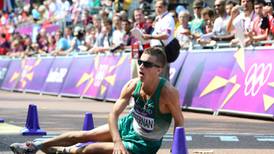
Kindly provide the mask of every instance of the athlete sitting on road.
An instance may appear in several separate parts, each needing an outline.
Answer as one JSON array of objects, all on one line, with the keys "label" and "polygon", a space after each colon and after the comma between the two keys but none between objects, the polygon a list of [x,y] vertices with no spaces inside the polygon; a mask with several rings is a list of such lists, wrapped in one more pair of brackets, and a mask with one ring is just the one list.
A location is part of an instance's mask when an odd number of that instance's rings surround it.
[{"label": "athlete sitting on road", "polygon": [[[163,68],[166,64],[166,57],[162,47],[153,47],[145,50],[138,62],[139,66],[139,78],[130,80],[123,88],[120,96],[114,105],[112,112],[109,115],[109,119],[108,124],[103,125],[89,131],[81,131],[69,132],[48,140],[41,143],[32,142],[20,143],[15,143],[10,146],[11,150],[15,153],[36,153],[39,149],[46,153],[83,153],[96,154],[100,153],[113,154],[155,154],[161,146],[163,136],[168,130],[173,116],[174,120],[174,127],[182,127],[184,120],[179,104],[179,95],[177,90],[167,81],[159,76]],[[134,97],[135,103],[133,109],[126,116],[119,118],[119,116],[124,110],[129,103],[130,97]],[[92,141],[96,142],[83,147],[70,146],[78,143],[82,143]]]}]

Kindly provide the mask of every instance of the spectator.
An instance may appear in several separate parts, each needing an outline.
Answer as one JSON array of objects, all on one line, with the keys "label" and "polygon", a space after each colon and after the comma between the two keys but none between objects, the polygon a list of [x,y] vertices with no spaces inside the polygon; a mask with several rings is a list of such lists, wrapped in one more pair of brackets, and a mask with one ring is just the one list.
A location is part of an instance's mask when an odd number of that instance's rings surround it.
[{"label": "spectator", "polygon": [[126,20],[122,20],[122,27],[125,34],[123,38],[123,45],[128,46],[130,46],[131,45],[133,40],[133,36],[132,36],[130,31],[132,27],[131,22],[129,20],[125,19]]},{"label": "spectator", "polygon": [[123,39],[125,34],[122,28],[122,24],[121,22],[122,20],[120,16],[119,15],[115,15],[113,18],[113,23],[112,21],[114,28],[114,30],[112,36],[112,42],[113,40],[112,44],[117,47],[117,46],[121,46],[119,45],[123,44]]},{"label": "spectator", "polygon": [[189,45],[191,45],[192,40],[192,36],[190,30],[189,22],[190,18],[190,15],[188,11],[181,11],[179,14],[179,21],[180,25],[179,26],[176,30],[175,35],[179,42],[181,47],[186,49],[187,47],[188,49]]},{"label": "spectator", "polygon": [[[35,49],[34,46],[35,43],[32,43],[32,41],[31,37],[27,35],[24,39],[24,57],[30,57],[36,54],[37,52],[38,54],[38,49]],[[38,46],[37,43],[36,45]]]},{"label": "spectator", "polygon": [[11,51],[10,49],[8,53],[7,51],[7,56],[12,57],[10,58],[14,57],[18,57],[20,58],[24,56],[24,52],[23,43],[21,43],[21,39],[22,40],[21,37],[18,38],[13,39],[12,43],[11,41]]},{"label": "spectator", "polygon": [[213,29],[213,35],[212,39],[216,41],[231,41],[234,37],[234,35],[233,34],[228,32],[227,29],[227,25],[230,17],[227,13],[225,9],[226,4],[225,0],[215,0],[214,6],[215,8],[216,13],[218,17],[215,19]]},{"label": "spectator", "polygon": [[102,20],[100,16],[98,15],[93,15],[92,22],[95,29],[96,35],[96,39],[98,37],[101,32],[101,27],[102,23],[101,25],[102,21],[108,21],[106,20]]},{"label": "spectator", "polygon": [[226,2],[225,7],[226,13],[230,18],[232,8],[237,5],[239,4],[234,0],[229,0],[227,1]]},{"label": "spectator", "polygon": [[[237,6],[233,7],[232,11],[231,12],[231,17],[228,23],[227,28],[228,32],[232,32],[237,26],[237,32],[236,30],[235,36],[236,38],[232,40],[232,45],[239,44],[245,46],[249,45],[248,42],[249,42],[248,33],[251,29],[251,26],[254,20],[256,15],[253,8],[254,8],[254,1],[252,0],[241,0],[241,6],[242,7]],[[242,8],[243,11],[241,11],[241,8]]]},{"label": "spectator", "polygon": [[[147,40],[151,40],[150,42],[150,46],[165,46],[171,42],[174,37],[175,22],[174,21],[173,17],[169,14],[167,10],[168,4],[165,0],[156,0],[155,7],[155,12],[157,16],[155,20],[155,24],[154,28],[155,28],[152,34],[143,34],[143,38]],[[169,64],[167,64],[164,69],[162,76],[169,80]]]},{"label": "spectator", "polygon": [[170,14],[173,18],[175,22],[175,32],[176,30],[179,26],[180,24],[178,19],[178,15],[175,10],[170,10],[169,12]]},{"label": "spectator", "polygon": [[8,53],[10,48],[10,44],[7,39],[5,34],[3,33],[2,32],[0,39],[0,55],[6,55]]},{"label": "spectator", "polygon": [[143,9],[144,15],[149,15],[150,13],[151,8],[149,2],[146,0],[139,0],[139,7],[142,11]]},{"label": "spectator", "polygon": [[78,48],[84,44],[83,42],[84,38],[84,31],[81,27],[77,26],[74,28],[74,32],[73,34],[74,36],[70,43],[70,47],[67,52],[79,52],[80,50],[80,48]]},{"label": "spectator", "polygon": [[56,36],[55,38],[57,42],[56,41],[56,46],[55,50],[50,53],[54,56],[64,56],[68,55],[67,49],[68,50],[70,48],[70,44],[68,40],[67,39],[63,37],[63,33],[61,31],[57,31],[55,36]]},{"label": "spectator", "polygon": [[49,42],[48,47],[48,53],[52,54],[53,52],[54,50],[55,52],[56,46],[56,42],[55,37],[50,34],[47,34],[48,38],[48,44]]},{"label": "spectator", "polygon": [[213,30],[212,32],[213,28],[214,18],[214,13],[213,9],[212,9],[208,7],[205,8],[204,7],[201,13],[202,19],[204,20],[205,26],[205,31],[203,35],[202,33],[198,39],[197,37],[197,42],[202,45],[215,45],[216,43],[217,42],[211,39],[213,36]]},{"label": "spectator", "polygon": [[81,51],[89,51],[94,45],[96,41],[96,34],[94,26],[90,25],[89,24],[86,28],[86,31],[84,41],[84,45],[81,47],[80,48]]},{"label": "spectator", "polygon": [[107,20],[107,21],[102,22],[102,30],[98,37],[96,37],[96,41],[94,46],[91,50],[90,49],[91,53],[96,53],[110,51],[112,46],[112,32],[113,34],[112,27],[112,22],[111,20]]},{"label": "spectator", "polygon": [[249,44],[260,41],[267,40],[269,32],[269,22],[267,14],[263,15],[263,8],[265,5],[265,1],[263,0],[255,0],[254,3],[254,8],[256,15],[256,16],[251,27],[251,31],[247,34],[249,34]]},{"label": "spectator", "polygon": [[205,33],[205,23],[201,16],[201,12],[205,5],[203,1],[204,0],[196,0],[193,2],[194,18],[190,23],[190,28],[192,35],[196,38],[198,38],[200,35]]},{"label": "spectator", "polygon": [[[145,46],[149,46],[149,43],[143,42],[142,42],[136,38],[133,37],[132,40],[131,59],[131,78],[135,78],[138,76],[137,63],[137,59],[139,59],[140,58]],[[148,24],[147,24],[145,19],[143,10],[139,8],[138,8],[133,12],[134,18],[133,17],[134,21],[133,27],[139,29],[142,33],[146,34],[150,34],[152,33],[148,33]]]},{"label": "spectator", "polygon": [[43,54],[46,53],[48,53],[48,45],[49,47],[48,37],[45,29],[43,27],[40,31],[40,32],[37,37],[37,43],[39,50],[39,51],[36,52]]}]

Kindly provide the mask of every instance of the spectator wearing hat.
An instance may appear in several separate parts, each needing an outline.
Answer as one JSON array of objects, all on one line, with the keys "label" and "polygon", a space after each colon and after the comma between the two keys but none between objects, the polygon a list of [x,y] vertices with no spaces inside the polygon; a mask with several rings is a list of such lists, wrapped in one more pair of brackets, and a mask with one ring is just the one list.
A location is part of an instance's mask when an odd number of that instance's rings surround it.
[{"label": "spectator wearing hat", "polygon": [[204,0],[195,0],[193,3],[194,18],[190,23],[190,27],[191,33],[196,37],[194,38],[198,38],[200,35],[205,33],[205,23],[201,16],[201,12],[205,5],[203,1]]}]

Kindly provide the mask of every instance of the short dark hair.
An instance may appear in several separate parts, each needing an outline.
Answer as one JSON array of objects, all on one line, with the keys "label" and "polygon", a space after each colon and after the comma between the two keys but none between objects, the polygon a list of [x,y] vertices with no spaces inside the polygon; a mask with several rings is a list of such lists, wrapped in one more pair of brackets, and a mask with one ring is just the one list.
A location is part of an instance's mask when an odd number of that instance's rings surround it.
[{"label": "short dark hair", "polygon": [[[247,0],[252,3],[253,6],[254,4],[254,0]],[[241,5],[241,0],[240,3]]]},{"label": "short dark hair", "polygon": [[255,0],[254,3],[254,5],[257,5],[262,4],[264,7],[266,4],[267,3],[263,0]]},{"label": "short dark hair", "polygon": [[156,0],[155,3],[156,5],[157,2],[161,2],[162,5],[166,7],[168,7],[169,3],[168,4],[167,0]]},{"label": "short dark hair", "polygon": [[166,54],[163,47],[161,46],[155,46],[153,47],[152,47],[145,49],[143,54],[147,54],[153,56],[155,56],[157,59],[157,63],[158,61],[163,68],[166,64],[167,62]]},{"label": "short dark hair", "polygon": [[234,0],[228,0],[227,2],[226,0],[226,5],[230,5],[235,6],[239,3],[238,2]]}]

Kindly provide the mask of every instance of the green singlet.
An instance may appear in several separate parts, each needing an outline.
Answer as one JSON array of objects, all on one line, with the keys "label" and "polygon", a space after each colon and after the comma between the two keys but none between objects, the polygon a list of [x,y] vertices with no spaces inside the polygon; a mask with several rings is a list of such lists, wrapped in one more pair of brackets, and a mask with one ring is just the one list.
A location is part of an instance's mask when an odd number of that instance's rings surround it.
[{"label": "green singlet", "polygon": [[146,101],[142,99],[140,95],[140,91],[142,84],[141,80],[138,82],[134,91],[133,95],[135,102],[134,106],[130,113],[124,117],[119,119],[118,123],[118,127],[121,138],[124,145],[127,150],[132,154],[156,154],[158,150],[161,146],[163,136],[167,132],[171,122],[172,118],[171,113],[165,114],[160,113],[159,106],[159,101],[162,87],[165,85],[166,80],[160,77],[160,81],[155,92],[151,97],[151,98]]}]

